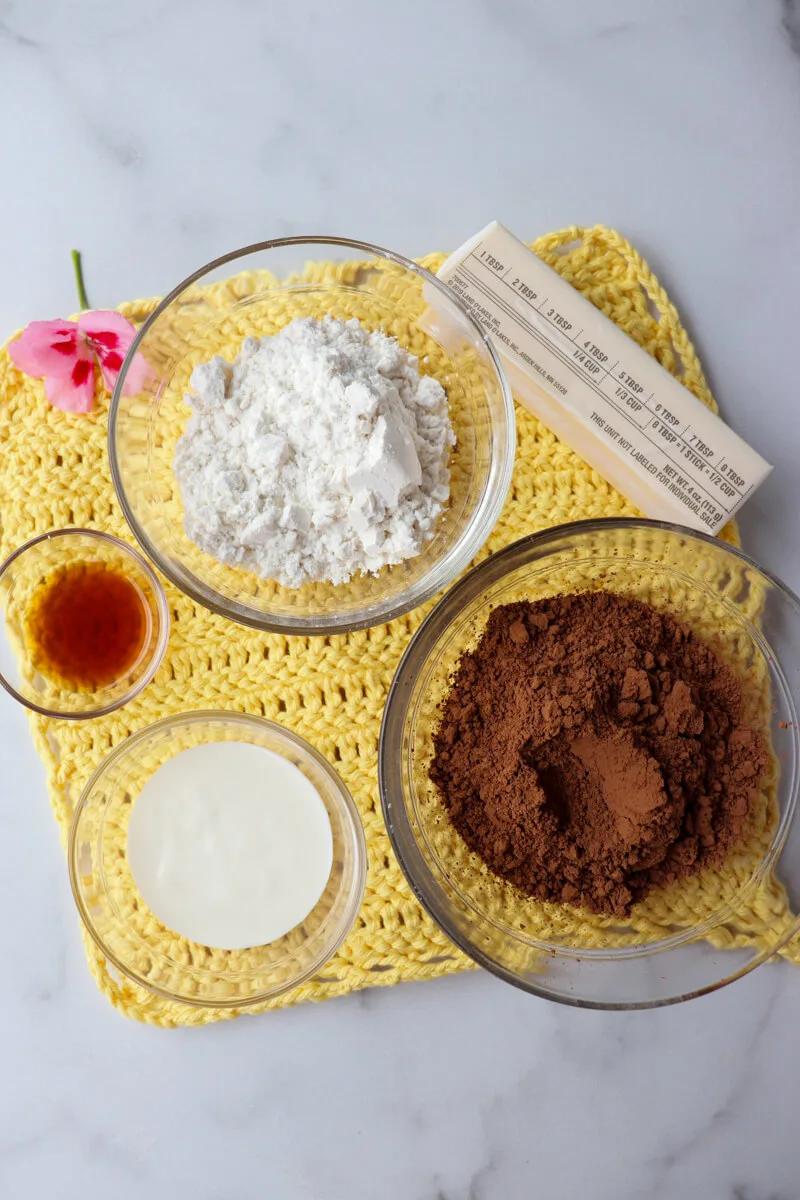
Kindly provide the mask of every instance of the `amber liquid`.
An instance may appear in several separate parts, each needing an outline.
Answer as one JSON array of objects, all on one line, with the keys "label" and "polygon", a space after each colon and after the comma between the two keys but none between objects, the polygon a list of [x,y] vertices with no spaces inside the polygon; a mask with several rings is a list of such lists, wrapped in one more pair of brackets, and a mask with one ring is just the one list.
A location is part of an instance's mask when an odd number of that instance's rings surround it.
[{"label": "amber liquid", "polygon": [[149,635],[148,609],[141,592],[133,580],[106,564],[96,562],[71,564],[45,582],[34,597],[27,621],[27,635],[33,663],[41,673],[61,684],[77,690],[99,690],[125,677],[140,657]]}]

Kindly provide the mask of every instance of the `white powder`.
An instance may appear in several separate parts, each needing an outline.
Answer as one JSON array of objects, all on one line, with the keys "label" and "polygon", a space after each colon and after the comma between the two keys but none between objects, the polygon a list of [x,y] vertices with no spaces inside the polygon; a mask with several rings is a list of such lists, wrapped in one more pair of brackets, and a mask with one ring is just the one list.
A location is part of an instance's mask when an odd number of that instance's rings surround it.
[{"label": "white powder", "polygon": [[175,472],[183,497],[186,533],[196,545],[222,562],[244,567],[293,589],[309,581],[345,582],[358,572],[372,573],[418,554],[430,537],[449,497],[448,453],[455,441],[443,387],[434,379],[419,373],[416,360],[391,337],[364,329],[357,320],[346,321],[295,319],[274,337],[247,338],[232,366],[218,357],[194,369],[190,382],[195,393],[185,396],[194,413],[176,447]]}]

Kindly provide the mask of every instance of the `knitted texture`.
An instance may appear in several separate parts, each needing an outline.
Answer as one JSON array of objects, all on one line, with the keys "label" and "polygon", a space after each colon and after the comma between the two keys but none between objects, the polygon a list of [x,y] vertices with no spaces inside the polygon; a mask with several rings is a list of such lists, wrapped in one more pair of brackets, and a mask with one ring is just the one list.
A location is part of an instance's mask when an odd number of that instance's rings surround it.
[{"label": "knitted texture", "polygon": [[[166,585],[173,623],[167,655],[151,685],[127,707],[97,721],[69,723],[30,716],[34,739],[47,770],[50,797],[64,844],[80,790],[107,753],[134,731],[172,712],[226,708],[267,716],[297,731],[333,762],[352,793],[364,825],[368,849],[368,878],[364,904],[349,938],[321,974],[300,987],[249,1012],[340,995],[364,987],[433,978],[472,966],[418,906],[393,856],[380,811],[377,782],[378,733],[387,690],[402,653],[429,605],[383,627],[322,639],[265,634],[230,624]],[[0,549],[3,557],[30,537],[65,525],[102,529],[132,541],[113,491],[106,448],[108,397],[102,393],[91,416],[76,418],[48,406],[42,384],[17,372],[4,349],[0,354]],[[575,226],[539,239],[531,247],[709,407],[717,411],[694,350],[670,300],[645,262],[618,233],[600,226],[584,230]],[[484,554],[543,527],[586,518],[639,515],[628,502],[522,407],[517,405],[518,449],[511,491]],[[125,1015],[160,1026],[196,1025],[240,1015],[236,1010],[207,1009],[173,1003],[139,988],[112,970],[88,935],[84,935],[89,965],[102,992]],[[776,921],[790,920],[783,891],[776,885],[755,904],[752,922],[736,936],[735,944],[763,945],[763,932]],[[119,310],[136,324],[145,319],[158,301],[124,303]],[[648,940],[663,934],[646,925],[637,925],[636,938]],[[433,254],[420,261],[434,272],[445,255]],[[737,541],[733,524],[722,536]],[[270,687],[264,685],[265,663],[269,669]]]}]

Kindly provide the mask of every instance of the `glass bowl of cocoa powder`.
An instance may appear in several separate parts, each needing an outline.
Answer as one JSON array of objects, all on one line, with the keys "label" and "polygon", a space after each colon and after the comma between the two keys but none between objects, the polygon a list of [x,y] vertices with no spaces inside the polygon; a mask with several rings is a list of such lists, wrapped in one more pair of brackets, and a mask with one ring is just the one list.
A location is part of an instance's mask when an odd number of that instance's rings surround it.
[{"label": "glass bowl of cocoa powder", "polygon": [[474,568],[442,599],[415,634],[397,671],[385,710],[379,755],[380,791],[386,825],[400,864],[419,902],[456,945],[480,965],[527,991],[560,1002],[595,1008],[651,1008],[701,995],[742,976],[776,953],[800,963],[800,823],[794,820],[799,784],[800,600],[735,546],[704,534],[658,522],[630,519],[577,522],[524,538]]}]

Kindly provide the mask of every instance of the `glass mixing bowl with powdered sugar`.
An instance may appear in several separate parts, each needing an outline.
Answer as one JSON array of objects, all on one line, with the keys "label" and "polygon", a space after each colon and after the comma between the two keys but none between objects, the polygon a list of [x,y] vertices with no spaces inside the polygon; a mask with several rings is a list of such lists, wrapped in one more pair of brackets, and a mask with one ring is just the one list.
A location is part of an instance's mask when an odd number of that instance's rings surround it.
[{"label": "glass mixing bowl with powdered sugar", "polygon": [[[242,624],[273,632],[321,635],[370,627],[403,615],[447,587],[480,551],[499,515],[509,487],[515,451],[515,422],[511,393],[499,360],[484,333],[443,283],[421,266],[386,249],[347,239],[306,236],[262,243],[228,254],[195,272],[159,304],[140,330],[129,355],[141,354],[152,369],[145,390],[131,397],[122,394],[127,369],[123,365],[109,414],[109,452],[115,489],[127,521],[146,554],[177,587],[208,608]],[[327,318],[356,319],[367,329],[386,333],[419,359],[420,373],[435,378],[444,387],[456,442],[450,457],[450,497],[431,538],[417,555],[374,574],[360,573],[345,583],[309,582],[294,588],[220,561],[198,548],[186,532],[181,490],[175,475],[175,450],[192,412],[185,402],[193,369],[217,355],[232,363],[247,338],[273,336],[297,317]],[[433,306],[440,321],[432,325],[425,312]]]}]

